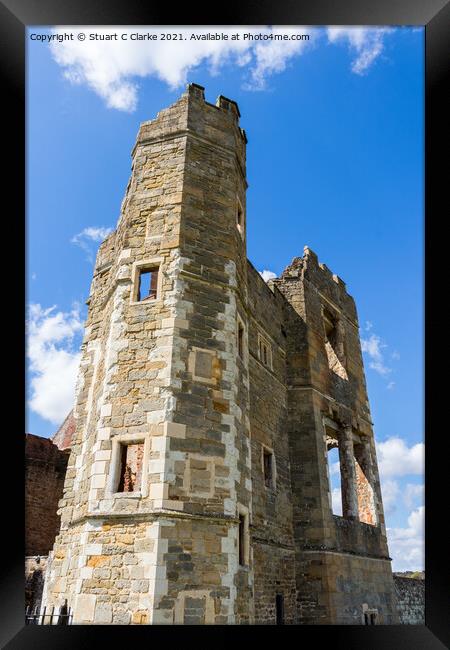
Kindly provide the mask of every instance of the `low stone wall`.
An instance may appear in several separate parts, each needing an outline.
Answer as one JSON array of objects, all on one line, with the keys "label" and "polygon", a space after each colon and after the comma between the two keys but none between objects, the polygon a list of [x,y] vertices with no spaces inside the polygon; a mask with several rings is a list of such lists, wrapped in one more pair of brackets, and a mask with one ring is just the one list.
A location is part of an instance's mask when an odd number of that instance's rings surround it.
[{"label": "low stone wall", "polygon": [[406,578],[394,575],[394,582],[398,605],[400,624],[425,625],[425,617],[424,613],[425,607],[425,588],[424,579]]}]

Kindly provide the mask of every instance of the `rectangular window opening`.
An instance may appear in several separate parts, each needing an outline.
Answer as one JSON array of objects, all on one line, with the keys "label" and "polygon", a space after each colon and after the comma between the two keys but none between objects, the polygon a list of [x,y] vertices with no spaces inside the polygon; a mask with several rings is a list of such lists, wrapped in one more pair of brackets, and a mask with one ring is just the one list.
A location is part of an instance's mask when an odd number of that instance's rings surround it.
[{"label": "rectangular window opening", "polygon": [[238,198],[237,204],[236,217],[236,225],[241,235],[242,236],[243,236],[244,230],[244,221],[243,208]]},{"label": "rectangular window opening", "polygon": [[371,468],[371,461],[369,443],[367,442],[364,444],[355,444],[354,449],[356,476],[356,486],[358,505],[358,515],[361,522],[371,525],[377,525],[377,519],[373,485],[373,478]]},{"label": "rectangular window opening", "polygon": [[337,339],[337,327],[336,320],[328,311],[324,311],[323,316],[326,339],[334,350],[336,349]]},{"label": "rectangular window opening", "polygon": [[239,321],[238,326],[238,340],[237,338],[238,344],[238,353],[239,357],[243,358],[243,350],[244,332],[244,328],[243,326]]},{"label": "rectangular window opening", "polygon": [[347,372],[345,367],[346,363],[343,328],[339,320],[338,316],[333,315],[328,309],[323,309],[323,322],[325,334],[325,345],[329,368],[330,370],[343,379],[348,380]]},{"label": "rectangular window opening", "polygon": [[140,490],[142,478],[142,469],[144,450],[144,443],[122,444],[120,446],[120,465],[117,492],[136,492]]},{"label": "rectangular window opening", "polygon": [[263,448],[263,458],[264,478],[264,482],[266,487],[273,487],[273,453],[268,450],[269,449]]},{"label": "rectangular window opening", "polygon": [[138,281],[138,288],[136,301],[140,302],[149,300],[153,300],[157,299],[159,270],[158,266],[153,268],[145,268],[137,270],[139,274]]},{"label": "rectangular window opening", "polygon": [[245,514],[239,514],[239,529],[238,533],[239,539],[238,541],[239,545],[238,552],[239,550],[239,565],[244,566],[247,564],[246,551],[247,523]]},{"label": "rectangular window opening", "polygon": [[272,355],[270,343],[260,335],[258,342],[258,353],[260,361],[267,367],[271,370],[272,364]]},{"label": "rectangular window opening", "polygon": [[329,440],[327,446],[328,467],[331,502],[331,509],[333,514],[339,516],[343,517],[342,494],[342,490],[341,471],[338,444],[336,440]]},{"label": "rectangular window opening", "polygon": [[279,625],[283,625],[285,621],[284,610],[284,596],[280,594],[276,594],[276,624]]}]

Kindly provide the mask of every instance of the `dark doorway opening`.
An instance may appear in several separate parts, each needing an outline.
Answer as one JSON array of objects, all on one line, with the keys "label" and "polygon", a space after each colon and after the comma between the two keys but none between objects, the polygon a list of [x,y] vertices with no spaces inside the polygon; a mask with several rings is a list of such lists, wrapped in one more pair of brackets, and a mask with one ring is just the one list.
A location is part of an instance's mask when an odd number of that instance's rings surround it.
[{"label": "dark doorway opening", "polygon": [[279,625],[283,625],[285,621],[284,620],[284,596],[280,594],[276,594],[276,624]]}]

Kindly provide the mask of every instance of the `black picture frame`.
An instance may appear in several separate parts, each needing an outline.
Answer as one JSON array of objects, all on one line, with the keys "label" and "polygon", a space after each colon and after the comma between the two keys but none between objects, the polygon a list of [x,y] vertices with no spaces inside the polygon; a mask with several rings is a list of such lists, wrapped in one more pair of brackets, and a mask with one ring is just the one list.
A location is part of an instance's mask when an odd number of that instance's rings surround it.
[{"label": "black picture frame", "polygon": [[[24,240],[25,188],[23,181],[25,165],[25,79],[26,27],[33,25],[246,25],[413,25],[425,27],[426,84],[425,103],[425,271],[426,293],[425,305],[426,435],[426,598],[424,626],[308,626],[286,627],[232,626],[218,630],[216,626],[191,629],[184,626],[130,626],[124,631],[121,626],[85,626],[57,627],[24,625],[24,599],[23,448],[18,442],[17,413],[21,412],[21,405],[11,406],[23,396],[17,370],[25,370],[17,361],[17,348],[23,340],[24,309],[17,287],[14,300],[8,302],[8,314],[17,318],[18,346],[14,346],[15,360],[11,376],[11,395],[3,402],[14,415],[12,427],[4,427],[3,448],[5,469],[12,470],[3,494],[2,505],[3,538],[6,543],[1,562],[0,641],[6,648],[89,648],[112,641],[130,646],[143,641],[179,642],[228,643],[237,638],[244,643],[254,641],[254,635],[262,630],[265,635],[294,633],[297,644],[332,644],[332,648],[367,650],[376,649],[436,649],[450,646],[449,569],[445,498],[448,488],[442,478],[448,474],[447,456],[441,448],[445,433],[443,414],[445,410],[446,384],[444,380],[434,381],[434,369],[446,365],[446,342],[442,325],[445,294],[437,286],[440,278],[445,278],[446,238],[439,234],[439,215],[445,217],[445,192],[448,173],[445,137],[447,122],[445,92],[448,87],[448,43],[450,8],[446,0],[377,0],[357,0],[347,1],[319,0],[304,2],[261,0],[246,6],[230,1],[222,7],[222,15],[213,17],[199,4],[197,10],[189,3],[178,6],[148,6],[141,0],[65,0],[4,0],[0,5],[0,62],[4,93],[2,131],[3,157],[7,164],[2,174],[6,197],[10,197],[12,207],[3,217],[8,220],[8,236],[3,238],[4,246],[15,237],[15,245],[6,245],[5,254],[12,254],[8,269],[18,269],[17,250]],[[433,306],[437,303],[433,296],[439,296],[439,319]],[[8,342],[14,334],[8,319]]]}]

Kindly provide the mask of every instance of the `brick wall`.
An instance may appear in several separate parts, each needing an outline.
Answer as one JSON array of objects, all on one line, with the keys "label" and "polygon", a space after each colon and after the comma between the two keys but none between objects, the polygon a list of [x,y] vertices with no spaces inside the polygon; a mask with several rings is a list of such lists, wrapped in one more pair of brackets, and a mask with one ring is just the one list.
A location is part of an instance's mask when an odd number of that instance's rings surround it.
[{"label": "brick wall", "polygon": [[60,427],[51,439],[54,444],[61,450],[69,449],[72,445],[75,432],[76,428],[76,422],[74,417],[73,410],[71,410]]},{"label": "brick wall", "polygon": [[58,502],[62,496],[68,456],[68,452],[60,450],[51,440],[30,434],[25,435],[25,487],[26,555],[47,555],[51,549],[59,529],[60,519],[57,514]]}]

